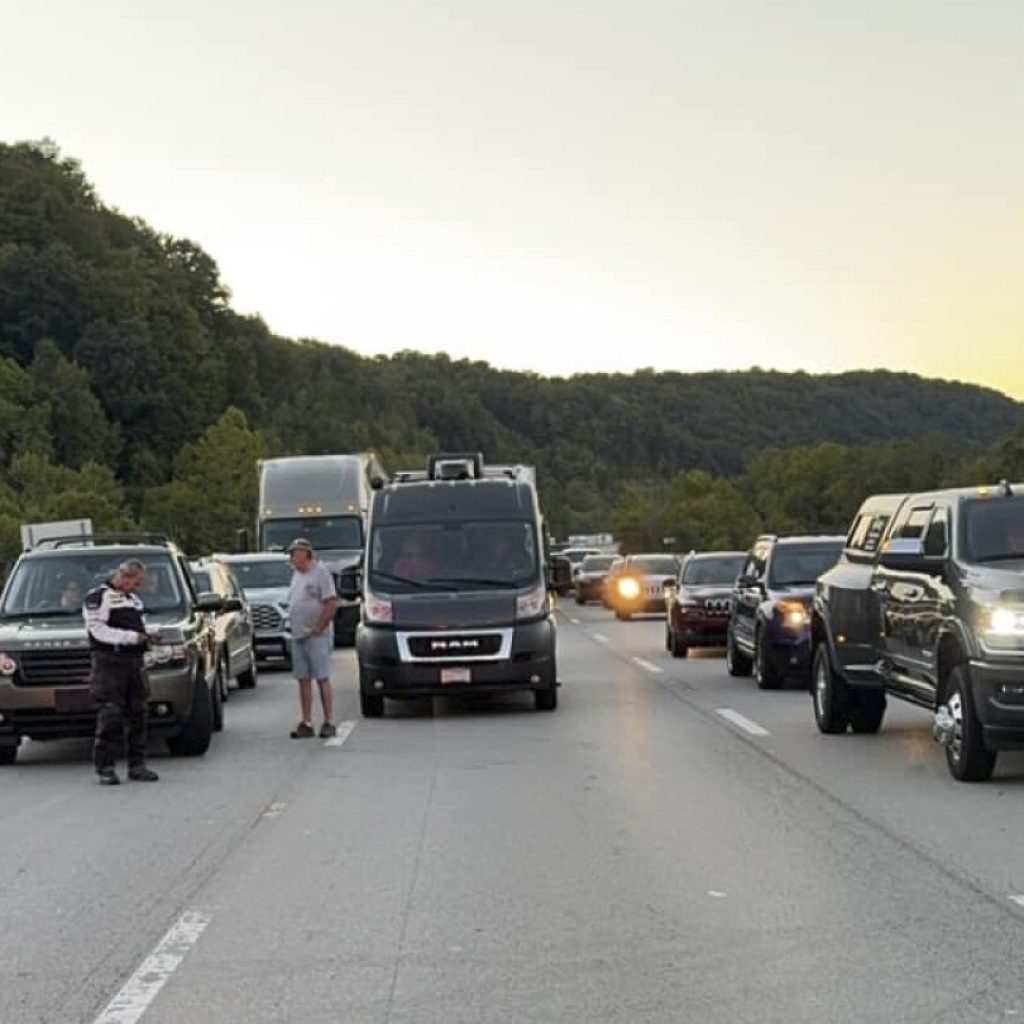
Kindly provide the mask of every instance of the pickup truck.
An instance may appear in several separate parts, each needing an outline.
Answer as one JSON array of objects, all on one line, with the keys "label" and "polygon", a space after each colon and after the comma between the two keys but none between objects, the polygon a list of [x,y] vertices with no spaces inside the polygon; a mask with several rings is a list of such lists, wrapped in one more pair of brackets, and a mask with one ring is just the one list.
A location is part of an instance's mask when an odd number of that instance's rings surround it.
[{"label": "pickup truck", "polygon": [[855,517],[839,562],[818,579],[812,613],[812,688],[815,719],[821,733],[876,733],[883,723],[887,695],[932,711],[934,737],[944,746],[949,772],[959,781],[980,781],[991,777],[999,750],[1024,749],[1024,489],[1003,482],[995,486],[905,495],[878,495],[866,500]]}]

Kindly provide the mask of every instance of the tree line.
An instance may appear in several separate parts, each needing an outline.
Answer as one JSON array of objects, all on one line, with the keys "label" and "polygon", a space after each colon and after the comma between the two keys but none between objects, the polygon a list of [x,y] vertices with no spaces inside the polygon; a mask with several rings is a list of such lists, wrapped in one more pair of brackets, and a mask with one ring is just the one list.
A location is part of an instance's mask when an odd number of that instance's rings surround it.
[{"label": "tree line", "polygon": [[992,478],[993,467],[1020,451],[1024,409],[995,390],[880,371],[827,375],[769,372],[579,374],[566,379],[498,370],[485,363],[412,352],[369,358],[339,346],[276,336],[258,317],[236,314],[214,259],[193,241],[168,236],[103,203],[77,163],[48,142],[0,145],[0,557],[16,554],[20,522],[90,516],[99,528],[143,527],[170,531],[193,553],[226,548],[255,515],[256,459],[270,455],[376,450],[389,469],[418,465],[434,449],[481,450],[491,460],[534,464],[553,533],[598,532],[613,526],[631,547],[660,545],[670,536],[680,548],[742,543],[757,529],[842,529],[864,492]]}]

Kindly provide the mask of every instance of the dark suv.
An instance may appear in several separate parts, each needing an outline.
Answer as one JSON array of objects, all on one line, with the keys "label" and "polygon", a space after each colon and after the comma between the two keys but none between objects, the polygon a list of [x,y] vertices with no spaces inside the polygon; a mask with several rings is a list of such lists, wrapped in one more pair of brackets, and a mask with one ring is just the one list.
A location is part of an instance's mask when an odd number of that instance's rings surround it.
[{"label": "dark suv", "polygon": [[886,693],[934,712],[933,734],[945,747],[949,770],[957,780],[972,781],[991,777],[999,750],[1024,748],[1024,490],[1004,483],[994,487],[872,497],[858,510],[840,562],[819,580],[814,607],[814,712],[820,732],[876,732],[883,722]]},{"label": "dark suv", "polygon": [[166,737],[173,754],[204,755],[213,732],[223,725],[223,706],[215,683],[213,631],[209,615],[223,609],[221,600],[197,598],[186,558],[173,544],[153,536],[139,539],[96,536],[88,539],[55,540],[19,556],[0,597],[0,763],[13,764],[22,738],[42,739],[91,736],[95,729],[95,709],[89,689],[90,651],[82,611],[84,594],[108,580],[125,559],[138,559],[147,566],[147,582],[140,594],[145,606],[147,627],[159,635],[159,642],[147,651],[150,733]]},{"label": "dark suv", "polygon": [[611,565],[617,557],[613,555],[591,554],[584,558],[576,571],[574,579],[576,604],[583,605],[590,601],[598,600],[602,598],[604,583]]},{"label": "dark suv", "polygon": [[779,537],[775,535],[761,535],[751,548],[733,588],[731,600],[731,615],[726,644],[728,672],[734,676],[747,676],[753,671],[760,689],[778,689],[788,676],[800,676],[810,681],[811,651],[810,612],[817,578],[834,565],[842,552],[844,539],[840,536]]},{"label": "dark suv", "polygon": [[685,658],[690,647],[725,647],[730,617],[732,588],[743,567],[746,557],[743,552],[710,552],[692,553],[684,559],[676,584],[666,590],[666,648],[674,657]]}]

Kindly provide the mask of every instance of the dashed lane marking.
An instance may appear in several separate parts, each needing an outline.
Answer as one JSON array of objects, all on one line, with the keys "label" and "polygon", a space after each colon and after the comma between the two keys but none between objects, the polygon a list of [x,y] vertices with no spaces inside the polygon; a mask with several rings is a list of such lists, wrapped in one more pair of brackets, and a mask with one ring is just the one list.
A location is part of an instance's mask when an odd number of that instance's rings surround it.
[{"label": "dashed lane marking", "polygon": [[658,666],[640,657],[632,657],[633,662],[646,671],[653,674],[661,674],[663,670]]},{"label": "dashed lane marking", "polygon": [[350,736],[356,725],[356,721],[344,721],[337,726],[337,735],[326,740],[324,744],[325,747],[341,747]]},{"label": "dashed lane marking", "polygon": [[717,714],[731,723],[751,735],[761,737],[770,735],[769,731],[765,729],[761,726],[732,709],[726,708],[720,708],[715,710]]},{"label": "dashed lane marking", "polygon": [[139,967],[96,1019],[94,1024],[136,1024],[210,924],[211,916],[195,911],[187,911],[172,927],[161,940],[150,955]]},{"label": "dashed lane marking", "polygon": [[609,638],[603,634],[596,632],[592,633],[592,635],[595,640],[601,643],[606,644],[610,643]]}]

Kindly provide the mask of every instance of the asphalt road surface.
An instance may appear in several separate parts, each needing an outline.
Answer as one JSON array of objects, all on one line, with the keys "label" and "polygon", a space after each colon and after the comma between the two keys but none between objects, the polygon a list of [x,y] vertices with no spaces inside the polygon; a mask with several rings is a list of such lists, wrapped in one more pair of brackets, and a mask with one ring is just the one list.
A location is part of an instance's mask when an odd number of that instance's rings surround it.
[{"label": "asphalt road surface", "polygon": [[560,612],[560,709],[538,714],[525,694],[494,702],[391,704],[385,720],[359,720],[352,651],[337,654],[334,675],[342,733],[335,742],[289,740],[296,713],[294,685],[283,673],[264,673],[257,691],[232,693],[225,729],[202,760],[153,756],[161,783],[103,788],[94,783],[86,743],[27,744],[17,766],[0,771],[0,1023],[5,1024],[164,1024],[410,1022],[958,1022],[1024,1019],[1024,755],[1004,756],[991,784],[955,784],[921,711],[894,705],[877,737],[821,737],[814,727],[809,695],[796,688],[761,694],[750,680],[731,680],[718,653],[673,660],[663,649],[663,619],[618,622],[601,608],[563,603]]}]

